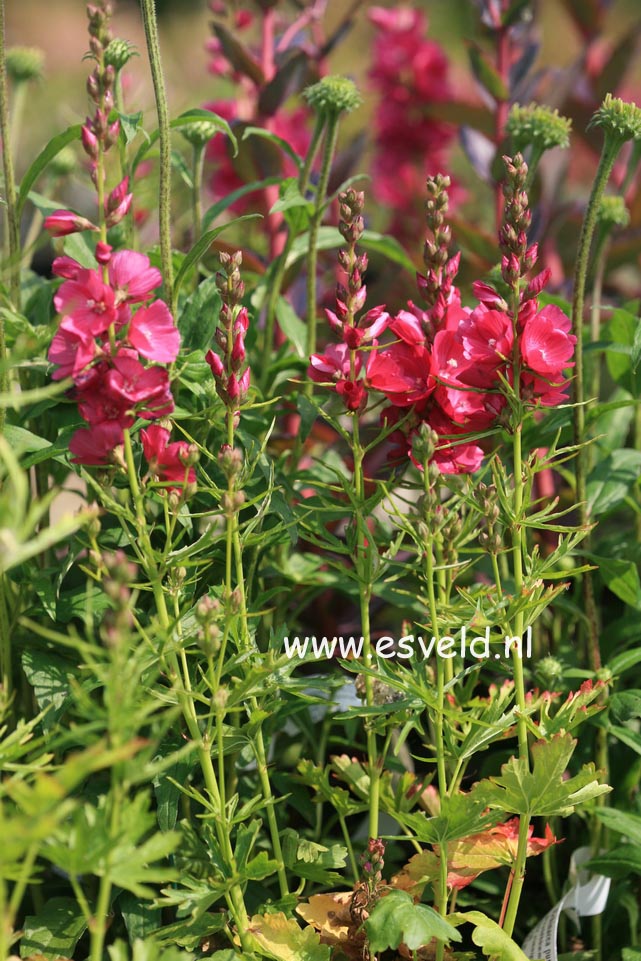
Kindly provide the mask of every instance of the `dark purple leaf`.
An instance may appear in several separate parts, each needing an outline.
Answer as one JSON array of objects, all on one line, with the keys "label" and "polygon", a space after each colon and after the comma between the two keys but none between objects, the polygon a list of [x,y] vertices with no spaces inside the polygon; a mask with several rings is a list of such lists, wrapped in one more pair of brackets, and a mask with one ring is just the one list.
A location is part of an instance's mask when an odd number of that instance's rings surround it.
[{"label": "dark purple leaf", "polygon": [[290,50],[273,78],[261,91],[258,103],[259,113],[263,116],[273,116],[284,102],[294,93],[298,93],[306,86],[314,81],[316,77],[308,56],[301,50]]},{"label": "dark purple leaf", "polygon": [[489,184],[493,184],[492,166],[496,153],[496,149],[494,143],[482,133],[464,125],[460,130],[460,141],[466,155],[476,172],[483,181]]},{"label": "dark purple leaf", "polygon": [[537,57],[540,48],[540,44],[535,41],[528,44],[519,58],[512,66],[510,70],[510,89],[515,100],[517,96],[517,90],[531,69]]},{"label": "dark purple leaf", "polygon": [[223,54],[236,71],[248,77],[258,86],[262,86],[266,80],[261,67],[248,50],[236,40],[234,36],[221,24],[213,23],[213,30],[221,45]]}]

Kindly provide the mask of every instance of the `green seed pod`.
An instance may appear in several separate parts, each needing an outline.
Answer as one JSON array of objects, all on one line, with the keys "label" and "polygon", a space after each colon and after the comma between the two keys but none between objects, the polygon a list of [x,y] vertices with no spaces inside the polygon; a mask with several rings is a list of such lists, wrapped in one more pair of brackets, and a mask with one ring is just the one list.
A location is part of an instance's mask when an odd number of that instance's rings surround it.
[{"label": "green seed pod", "polygon": [[526,107],[515,103],[510,110],[506,127],[506,132],[512,139],[515,149],[520,151],[531,145],[543,150],[547,150],[556,147],[567,148],[569,144],[569,136],[571,129],[571,119],[561,116],[558,110],[532,103]]},{"label": "green seed pod", "polygon": [[621,143],[630,140],[636,140],[641,139],[641,109],[635,103],[627,102],[608,93],[603,102],[590,121],[589,127],[596,126],[602,128],[607,136],[608,134]]},{"label": "green seed pod", "polygon": [[9,49],[6,54],[6,67],[8,75],[14,83],[20,83],[41,79],[44,63],[44,52],[38,48],[17,46]]},{"label": "green seed pod", "polygon": [[343,112],[351,112],[362,104],[362,97],[353,81],[345,77],[333,75],[325,77],[317,83],[306,88],[303,92],[303,97],[316,113],[335,116]]}]

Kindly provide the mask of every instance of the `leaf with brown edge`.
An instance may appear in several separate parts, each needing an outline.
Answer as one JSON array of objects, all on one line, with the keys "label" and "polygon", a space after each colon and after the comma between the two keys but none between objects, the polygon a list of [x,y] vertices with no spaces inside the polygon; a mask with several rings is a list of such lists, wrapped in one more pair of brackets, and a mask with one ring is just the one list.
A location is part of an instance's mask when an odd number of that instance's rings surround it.
[{"label": "leaf with brown edge", "polygon": [[294,919],[287,919],[283,912],[273,914],[256,915],[251,918],[248,931],[253,938],[260,953],[277,961],[329,961],[330,951],[329,947],[321,943],[318,933],[310,926],[302,929]]},{"label": "leaf with brown edge", "polygon": [[[515,860],[518,841],[519,819],[513,818],[503,824],[494,826],[476,834],[448,843],[447,847],[448,867],[448,887],[457,890],[464,888],[485,871],[512,864]],[[407,891],[415,896],[420,896],[426,885],[439,879],[440,857],[437,852],[428,849],[414,856],[391,882],[394,887]],[[533,826],[529,826],[527,856],[536,856],[558,842],[547,825],[544,837],[533,837]]]}]

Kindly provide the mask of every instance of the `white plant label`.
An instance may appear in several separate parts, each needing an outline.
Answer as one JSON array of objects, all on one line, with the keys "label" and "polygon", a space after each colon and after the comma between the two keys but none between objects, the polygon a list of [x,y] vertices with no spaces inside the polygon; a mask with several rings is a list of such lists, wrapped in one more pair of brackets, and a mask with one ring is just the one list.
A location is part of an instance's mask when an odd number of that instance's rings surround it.
[{"label": "white plant label", "polygon": [[559,920],[562,910],[566,912],[576,925],[580,928],[580,918],[601,914],[605,909],[610,887],[610,879],[581,869],[581,865],[590,860],[593,854],[589,847],[582,847],[573,854],[570,865],[570,879],[576,882],[555,906],[536,926],[527,936],[523,945],[523,951],[531,961],[557,961],[557,936]]}]

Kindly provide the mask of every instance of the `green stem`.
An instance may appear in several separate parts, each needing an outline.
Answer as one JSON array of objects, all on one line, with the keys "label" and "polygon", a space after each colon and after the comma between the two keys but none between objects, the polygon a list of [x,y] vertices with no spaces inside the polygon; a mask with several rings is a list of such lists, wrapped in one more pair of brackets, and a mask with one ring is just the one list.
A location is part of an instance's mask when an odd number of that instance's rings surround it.
[{"label": "green stem", "polygon": [[[583,359],[583,322],[585,291],[590,251],[602,196],[622,144],[620,140],[606,136],[580,235],[576,262],[572,308],[572,331],[576,338],[575,355],[575,383],[574,440],[578,448],[576,462],[576,496],[581,527],[587,528],[589,521],[586,493],[588,458],[586,449],[585,406]],[[601,666],[601,657],[599,644],[597,611],[594,595],[593,583],[590,572],[585,572],[582,576],[584,607],[588,629],[588,653],[591,669],[597,672]],[[589,550],[589,533],[584,542],[585,547]]]},{"label": "green stem", "polygon": [[102,961],[106,928],[106,921],[109,908],[112,886],[111,882],[107,877],[103,876],[100,880],[98,898],[95,913],[93,917],[90,929],[91,941],[89,961]]},{"label": "green stem", "polygon": [[[20,227],[16,204],[16,190],[11,143],[5,44],[5,1],[0,0],[0,138],[4,147],[2,151],[4,175],[4,197],[6,208],[8,263],[9,269],[9,286],[11,301],[17,312],[21,310],[20,270]],[[8,388],[5,353],[4,322],[0,317],[0,392],[5,392]],[[4,411],[0,408],[0,433],[4,424]]]},{"label": "green stem", "polygon": [[[317,284],[318,234],[325,207],[327,188],[338,137],[339,124],[337,115],[330,115],[327,121],[321,166],[315,201],[315,209],[310,222],[308,255],[307,262],[307,335],[306,350],[307,356],[311,356],[316,350],[317,292]],[[313,383],[310,379],[305,386],[306,393],[311,394]]]},{"label": "green stem", "polygon": [[[205,144],[198,143],[193,145],[192,184],[192,212],[193,220],[194,242],[198,241],[202,232],[202,207],[201,198],[205,151]],[[196,285],[199,272],[195,271]]]},{"label": "green stem", "polygon": [[[273,348],[276,318],[276,309],[281,292],[288,258],[295,239],[295,232],[289,227],[284,247],[279,256],[269,288],[269,292],[266,305],[264,347],[264,357],[268,356]],[[324,119],[318,116],[303,168],[299,176],[298,184],[299,192],[304,196],[307,190],[312,167],[324,129]],[[264,362],[261,379],[261,388],[265,390],[269,374],[269,364]]]},{"label": "green stem", "polygon": [[159,131],[160,164],[159,173],[159,221],[161,260],[165,294],[165,298],[173,315],[175,315],[172,256],[171,229],[171,148],[168,106],[161,60],[155,6],[154,0],[141,0],[141,5],[156,105]]},{"label": "green stem", "polygon": [[[7,600],[9,583],[4,574],[0,573],[0,680],[3,690],[3,694],[7,704],[11,705],[13,690],[13,678],[11,632],[11,622]],[[12,713],[12,707],[8,708]]]},{"label": "green stem", "polygon": [[511,937],[513,932],[525,876],[525,869],[527,854],[527,846],[530,818],[522,815],[519,820],[519,830],[516,859],[512,871],[512,883],[503,926],[506,933]]}]

